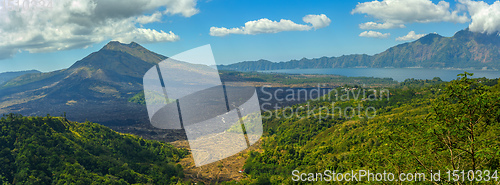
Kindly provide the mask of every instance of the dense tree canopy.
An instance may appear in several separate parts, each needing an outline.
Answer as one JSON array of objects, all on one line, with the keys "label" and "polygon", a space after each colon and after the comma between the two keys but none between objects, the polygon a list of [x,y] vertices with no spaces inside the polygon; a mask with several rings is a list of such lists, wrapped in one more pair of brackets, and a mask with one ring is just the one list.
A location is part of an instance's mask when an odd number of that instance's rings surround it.
[{"label": "dense tree canopy", "polygon": [[120,134],[101,125],[89,122],[83,123],[72,122],[60,117],[24,117],[20,115],[10,114],[3,116],[0,120],[0,173],[0,180],[5,184],[117,184],[153,183],[158,184],[166,184],[175,183],[183,177],[182,167],[174,163],[186,155],[188,151],[176,149],[170,145],[155,141],[145,140],[132,135]]},{"label": "dense tree canopy", "polygon": [[[249,175],[246,183],[257,183],[267,181],[274,184],[292,184],[292,170],[298,170],[302,173],[322,173],[325,169],[342,173],[363,170],[370,170],[374,172],[410,173],[423,172],[428,174],[432,171],[462,170],[466,172],[470,170],[498,170],[500,166],[500,88],[498,80],[478,79],[470,78],[471,74],[465,72],[456,80],[446,83],[437,83],[439,79],[425,81],[407,80],[408,85],[389,89],[391,94],[390,101],[366,101],[358,102],[354,100],[342,102],[336,105],[343,107],[360,103],[365,106],[374,106],[377,110],[377,116],[372,119],[354,117],[350,119],[341,118],[321,120],[315,117],[289,119],[272,117],[263,121],[268,134],[263,138],[263,152],[251,152],[244,168]],[[449,181],[443,173],[440,183],[456,183],[453,179]],[[328,102],[317,101],[311,104],[328,106]]]}]

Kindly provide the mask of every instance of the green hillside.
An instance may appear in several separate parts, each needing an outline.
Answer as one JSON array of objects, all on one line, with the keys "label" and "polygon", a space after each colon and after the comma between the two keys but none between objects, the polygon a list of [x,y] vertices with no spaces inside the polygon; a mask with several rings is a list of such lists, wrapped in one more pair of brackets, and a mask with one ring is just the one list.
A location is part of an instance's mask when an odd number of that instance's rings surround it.
[{"label": "green hillside", "polygon": [[3,116],[0,120],[0,166],[0,183],[5,184],[143,184],[168,184],[177,183],[183,176],[182,168],[174,163],[186,155],[187,151],[177,149],[168,144],[155,141],[146,140],[130,135],[121,134],[99,124],[87,122],[83,123],[71,122],[61,117],[25,117],[13,114]]},{"label": "green hillside", "polygon": [[[293,170],[297,170],[301,173],[322,173],[327,170],[343,173],[359,172],[359,170],[369,170],[373,172],[412,173],[419,172],[426,173],[429,180],[430,171],[441,170],[441,183],[447,183],[446,170],[490,170],[493,178],[493,170],[500,170],[500,86],[498,80],[472,79],[467,75],[448,83],[389,89],[391,96],[389,101],[364,101],[354,100],[338,102],[335,106],[343,108],[359,104],[376,108],[378,114],[370,120],[364,114],[348,119],[335,113],[335,117],[319,118],[319,108],[308,119],[294,117],[286,119],[274,116],[264,120],[266,134],[263,140],[263,150],[259,152],[251,152],[245,166],[245,172],[250,175],[243,183],[274,184],[293,184]],[[315,101],[308,104],[312,107],[325,107],[332,110],[331,101]],[[307,112],[303,111],[297,114],[305,117]],[[364,179],[363,183],[374,183]],[[322,181],[315,184],[329,183]],[[323,115],[327,112],[322,110]]]}]

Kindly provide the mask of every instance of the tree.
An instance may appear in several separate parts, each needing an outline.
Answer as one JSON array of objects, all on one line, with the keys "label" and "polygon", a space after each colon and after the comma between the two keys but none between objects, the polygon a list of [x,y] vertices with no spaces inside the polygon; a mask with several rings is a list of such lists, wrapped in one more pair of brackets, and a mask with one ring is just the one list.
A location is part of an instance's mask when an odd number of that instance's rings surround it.
[{"label": "tree", "polygon": [[500,138],[500,125],[499,121],[500,109],[500,94],[496,87],[490,87],[483,84],[476,79],[471,79],[472,74],[465,72],[464,74],[460,74],[458,79],[451,82],[447,85],[446,89],[438,99],[434,100],[432,108],[427,116],[420,122],[406,124],[404,129],[398,130],[407,133],[403,134],[409,138],[399,137],[392,137],[393,144],[404,151],[420,166],[429,172],[432,170],[463,170],[467,172],[469,170],[490,170],[499,168]]}]

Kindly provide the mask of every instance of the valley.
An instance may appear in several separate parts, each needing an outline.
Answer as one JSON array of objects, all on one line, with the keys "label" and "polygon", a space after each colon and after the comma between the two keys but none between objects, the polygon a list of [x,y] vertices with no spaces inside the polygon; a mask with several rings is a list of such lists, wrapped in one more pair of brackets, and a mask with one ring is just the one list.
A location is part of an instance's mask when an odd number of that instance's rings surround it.
[{"label": "valley", "polygon": [[[478,123],[476,137],[481,138],[479,147],[467,145],[468,134],[462,130],[452,130],[463,135],[452,141],[484,152],[477,159],[489,161],[480,164],[470,163],[475,156],[462,157],[467,169],[472,165],[493,170],[497,164],[494,147],[500,144],[488,137],[498,137],[496,133],[500,119],[499,79],[471,78],[471,74],[465,73],[456,80],[445,82],[438,78],[425,80],[409,79],[399,82],[390,78],[350,77],[334,75],[262,73],[219,70],[220,79],[228,86],[256,87],[263,118],[264,132],[262,138],[249,148],[222,160],[200,167],[195,167],[185,132],[181,130],[167,130],[154,128],[149,122],[142,85],[142,73],[167,57],[151,52],[136,43],[126,44],[111,42],[100,50],[91,54],[67,69],[45,73],[34,72],[15,76],[0,85],[0,112],[5,115],[2,119],[2,134],[0,138],[7,144],[2,148],[7,164],[28,160],[28,165],[10,165],[17,169],[14,174],[10,166],[0,173],[0,181],[12,183],[18,178],[22,182],[29,182],[25,170],[37,179],[32,182],[82,182],[89,179],[105,182],[121,181],[129,184],[150,182],[155,184],[161,182],[168,183],[245,184],[292,184],[292,170],[315,172],[324,169],[340,172],[351,170],[396,171],[414,171],[429,168],[449,168],[456,163],[442,158],[438,165],[432,165],[434,155],[425,151],[437,151],[444,155],[453,155],[437,146],[410,145],[414,142],[440,142],[440,138],[425,134],[430,132],[418,124],[442,131],[455,128],[444,122],[473,115]],[[79,152],[79,156],[72,157],[55,155],[53,145],[31,146],[30,141],[56,140]],[[53,156],[62,162],[50,162],[51,168],[46,168],[45,160],[27,159],[18,156],[17,150],[22,153],[38,151],[40,156]],[[141,162],[141,155],[158,156],[158,145],[167,148],[167,157]],[[21,131],[26,126],[41,132],[30,137],[21,134],[35,131]],[[95,161],[112,160],[112,166],[100,167]],[[143,165],[167,175],[169,179],[159,177]],[[174,76],[194,66],[184,64]],[[411,160],[417,152],[422,163]],[[362,108],[373,108],[374,112],[357,111]],[[452,109],[459,100],[463,109]],[[439,106],[443,106],[453,112],[442,112]],[[16,143],[12,138],[28,139]],[[166,168],[156,167],[153,163],[159,163]],[[132,148],[138,154],[126,152]],[[419,136],[425,136],[434,140],[426,140]],[[343,98],[345,91],[350,95]],[[57,178],[49,177],[52,172]],[[119,143],[124,137],[126,143]],[[372,96],[385,98],[371,99]],[[105,152],[101,156],[96,151]],[[453,147],[452,151],[462,149]],[[466,124],[460,121],[455,124]],[[22,129],[17,127],[26,124]],[[69,169],[85,169],[73,171]]]},{"label": "valley", "polygon": [[0,0],[0,185],[278,185],[327,184],[346,185],[355,184],[492,185],[500,185],[500,0],[439,0],[273,1],[148,0]]}]

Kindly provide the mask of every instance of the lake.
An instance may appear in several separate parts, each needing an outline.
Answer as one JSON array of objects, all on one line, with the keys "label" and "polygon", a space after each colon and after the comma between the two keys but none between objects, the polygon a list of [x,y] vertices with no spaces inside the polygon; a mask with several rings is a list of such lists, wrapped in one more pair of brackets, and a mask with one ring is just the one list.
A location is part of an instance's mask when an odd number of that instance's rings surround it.
[{"label": "lake", "polygon": [[465,70],[443,69],[436,69],[414,68],[331,68],[327,69],[293,69],[273,70],[259,71],[262,72],[273,72],[277,73],[298,74],[325,74],[340,75],[350,77],[370,77],[387,78],[391,78],[397,81],[401,82],[408,78],[423,79],[431,79],[435,77],[440,77],[444,81],[450,81],[456,79],[458,74],[462,73],[466,71],[470,73],[474,73],[473,77],[476,78],[484,77],[492,79],[500,77],[500,71],[480,70]]}]

